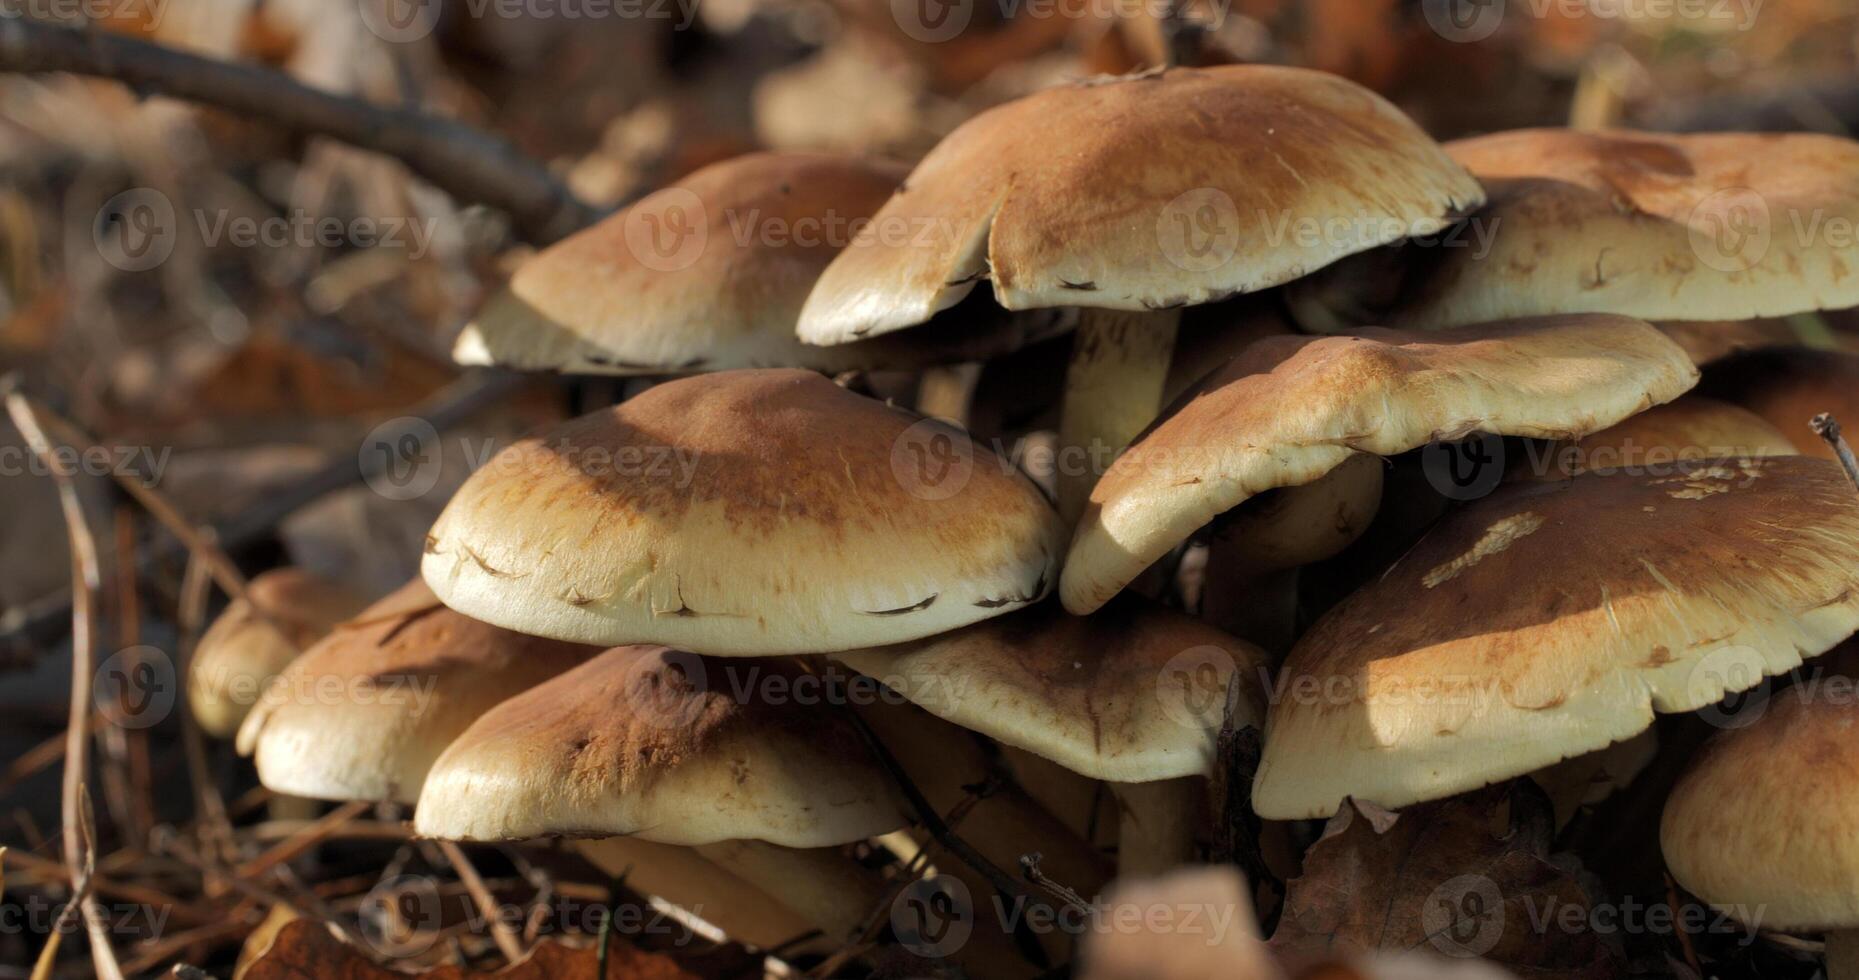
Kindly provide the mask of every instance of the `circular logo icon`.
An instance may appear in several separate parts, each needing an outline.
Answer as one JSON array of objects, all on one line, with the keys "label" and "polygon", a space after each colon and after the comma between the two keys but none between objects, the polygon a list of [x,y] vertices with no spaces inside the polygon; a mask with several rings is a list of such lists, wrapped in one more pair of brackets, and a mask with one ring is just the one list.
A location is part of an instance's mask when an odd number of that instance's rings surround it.
[{"label": "circular logo icon", "polygon": [[893,901],[890,914],[891,929],[901,945],[916,956],[928,959],[946,958],[963,948],[973,931],[975,916],[969,889],[959,880],[945,875],[917,880],[902,890]]},{"label": "circular logo icon", "polygon": [[1685,690],[1688,703],[1705,705],[1696,712],[1701,719],[1718,728],[1731,729],[1746,727],[1762,717],[1767,709],[1771,684],[1763,657],[1756,649],[1743,645],[1717,647],[1698,660],[1687,673]]},{"label": "circular logo icon", "polygon": [[93,697],[98,710],[116,726],[131,729],[149,728],[166,719],[173,709],[178,694],[178,680],[173,662],[164,651],[152,646],[142,645],[126,648],[112,655],[98,667],[93,679]]},{"label": "circular logo icon", "polygon": [[1473,43],[1491,38],[1501,26],[1505,16],[1506,0],[1422,0],[1422,13],[1428,25],[1439,37],[1450,42]]},{"label": "circular logo icon", "polygon": [[1162,667],[1156,679],[1156,696],[1166,716],[1183,727],[1198,730],[1217,730],[1224,721],[1230,682],[1238,669],[1236,661],[1226,650],[1214,645],[1202,645],[1189,648],[1171,657]]},{"label": "circular logo icon", "polygon": [[406,43],[420,40],[428,36],[436,29],[442,13],[442,0],[358,0],[361,19],[367,28],[380,39],[392,43]]},{"label": "circular logo icon", "polygon": [[1728,273],[1743,272],[1757,265],[1765,256],[1772,242],[1772,221],[1767,201],[1755,191],[1747,188],[1736,188],[1718,191],[1700,200],[1687,215],[1687,225],[1692,249],[1702,263],[1713,270]]},{"label": "circular logo icon", "polygon": [[440,478],[442,449],[436,429],[422,417],[403,416],[381,423],[365,436],[357,453],[366,484],[375,492],[390,500],[408,500],[420,497],[431,491]]},{"label": "circular logo icon", "polygon": [[972,18],[975,0],[891,0],[890,6],[893,20],[908,37],[921,42],[934,43],[949,41],[964,31]]},{"label": "circular logo icon", "polygon": [[364,940],[383,957],[400,958],[421,954],[438,940],[443,922],[442,897],[437,885],[431,878],[414,875],[400,875],[377,884],[365,894],[357,912]]},{"label": "circular logo icon", "polygon": [[1421,450],[1422,470],[1430,486],[1437,492],[1449,499],[1462,502],[1480,499],[1493,491],[1502,479],[1505,469],[1505,449],[1502,437],[1484,433],[1479,433],[1458,441],[1430,443]]},{"label": "circular logo icon", "polygon": [[1184,271],[1200,273],[1222,268],[1233,259],[1238,249],[1240,233],[1240,220],[1236,205],[1229,195],[1215,188],[1200,188],[1180,194],[1164,206],[1156,221],[1156,237],[1164,256],[1173,264]]},{"label": "circular logo icon", "polygon": [[1495,882],[1481,875],[1465,875],[1448,880],[1429,894],[1422,907],[1422,927],[1430,943],[1439,952],[1450,957],[1467,958],[1478,957],[1492,950],[1502,938],[1505,930],[1504,899]]},{"label": "circular logo icon", "polygon": [[698,195],[685,188],[671,187],[657,191],[626,212],[623,225],[624,237],[629,252],[640,264],[653,271],[669,272],[687,269],[701,256],[707,243],[709,230],[705,205]]},{"label": "circular logo icon", "polygon": [[93,226],[93,240],[100,254],[111,265],[125,272],[145,271],[161,264],[173,253],[180,226],[173,204],[165,194],[152,188],[135,188],[112,196],[99,210]]},{"label": "circular logo icon", "polygon": [[935,419],[922,419],[904,430],[894,442],[891,452],[891,467],[894,477],[907,492],[920,499],[933,501],[949,499],[961,491],[972,476],[974,464],[973,446],[967,434],[955,424]]}]

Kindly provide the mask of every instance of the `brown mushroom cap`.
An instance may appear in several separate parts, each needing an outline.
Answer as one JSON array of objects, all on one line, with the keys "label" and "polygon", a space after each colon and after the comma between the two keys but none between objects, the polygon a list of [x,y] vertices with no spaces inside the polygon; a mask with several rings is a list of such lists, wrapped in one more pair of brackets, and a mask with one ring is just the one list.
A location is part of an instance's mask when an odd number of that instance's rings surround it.
[{"label": "brown mushroom cap", "polygon": [[1513,483],[1443,519],[1389,571],[1343,601],[1303,636],[1281,670],[1253,798],[1259,814],[1275,820],[1333,814],[1347,795],[1394,809],[1515,777],[1632,736],[1650,726],[1654,713],[1696,710],[1826,651],[1859,629],[1859,498],[1837,465],[1796,455],[1676,464],[1668,475],[1584,474],[1565,481]]},{"label": "brown mushroom cap", "polygon": [[[1327,329],[1359,321],[1432,330],[1504,318],[1575,312],[1607,312],[1661,320],[1709,320],[1778,316],[1859,305],[1859,246],[1843,236],[1801,230],[1859,220],[1859,142],[1814,134],[1666,134],[1534,129],[1500,133],[1448,143],[1445,150],[1483,183],[1491,199],[1455,244],[1412,250],[1392,263],[1385,254],[1339,265],[1293,288],[1306,328]],[[1362,295],[1389,286],[1380,276],[1392,270],[1404,280],[1383,296]],[[1329,322],[1308,312],[1314,308],[1336,316]]]},{"label": "brown mushroom cap", "polygon": [[1655,326],[1686,350],[1695,364],[1702,368],[1748,350],[1798,346],[1802,341],[1796,330],[1784,318],[1722,321],[1688,320],[1671,320],[1655,322]]},{"label": "brown mushroom cap", "polygon": [[367,599],[346,587],[297,568],[286,567],[266,571],[247,583],[245,597],[233,600],[200,639],[189,661],[187,691],[190,710],[204,732],[219,739],[233,736],[270,679],[337,624],[364,608]]},{"label": "brown mushroom cap", "polygon": [[1833,459],[1832,448],[1809,428],[1808,421],[1820,413],[1831,412],[1845,427],[1859,426],[1859,354],[1800,348],[1782,348],[1744,353],[1715,367],[1707,385],[1713,395],[1736,402],[1772,423],[1803,454]]},{"label": "brown mushroom cap", "polygon": [[813,704],[792,693],[803,672],[788,660],[717,660],[657,647],[632,646],[611,650],[488,711],[450,746],[434,766],[414,819],[419,834],[452,839],[493,840],[553,836],[638,836],[663,843],[699,845],[734,839],[754,839],[794,847],[834,846],[896,830],[907,822],[888,776],[878,765],[843,706],[825,699]]},{"label": "brown mushroom cap", "polygon": [[611,409],[575,420],[504,449],[464,484],[431,530],[422,572],[442,600],[470,616],[525,632],[590,643],[661,642],[720,656],[823,652],[908,640],[965,625],[1037,601],[1055,579],[1064,530],[1052,506],[1025,476],[959,432],[846,391],[816,374],[793,369],[713,373],[660,385]]},{"label": "brown mushroom cap", "polygon": [[421,581],[416,579],[363,612],[291,662],[271,683],[238,732],[238,751],[253,756],[262,783],[275,791],[313,798],[379,800],[413,803],[418,797],[428,769],[448,743],[489,708],[515,693],[562,673],[599,651],[592,648],[519,634],[472,620],[442,606]]},{"label": "brown mushroom cap", "polygon": [[1132,595],[1089,617],[1068,616],[1053,603],[920,641],[836,655],[836,659],[880,681],[941,718],[1041,756],[1090,777],[1121,782],[1148,782],[1211,772],[1217,734],[1225,718],[1229,685],[1238,685],[1237,723],[1257,725],[1264,716],[1264,653],[1249,644],[1187,616]]},{"label": "brown mushroom cap", "polygon": [[1859,926],[1859,891],[1852,886],[1859,873],[1859,798],[1851,779],[1859,770],[1859,705],[1849,684],[1842,690],[1799,686],[1776,693],[1754,723],[1718,734],[1695,758],[1668,798],[1661,826],[1661,846],[1672,875],[1687,891],[1756,928],[1787,931],[1849,930]]},{"label": "brown mushroom cap", "polygon": [[1086,81],[1050,89],[987,111],[955,130],[927,155],[874,220],[926,231],[920,238],[862,241],[844,251],[823,274],[801,313],[799,336],[810,343],[837,344],[917,325],[961,299],[986,277],[1000,305],[1013,310],[1060,306],[1139,310],[1196,304],[1285,282],[1353,252],[1440,228],[1484,199],[1479,186],[1409,119],[1381,97],[1342,78],[1308,70],[1262,66],[1230,66]]},{"label": "brown mushroom cap", "polygon": [[1370,329],[1345,337],[1286,336],[1259,341],[1202,385],[1200,393],[1160,421],[1111,466],[1092,492],[1090,503],[1075,533],[1059,587],[1066,607],[1077,614],[1092,611],[1208,521],[1265,490],[1309,484],[1359,452],[1389,456],[1478,431],[1542,438],[1579,437],[1676,397],[1694,384],[1698,374],[1682,350],[1645,323],[1622,317],[1578,315],[1501,323],[1428,334]]},{"label": "brown mushroom cap", "polygon": [[1789,439],[1760,416],[1739,406],[1689,393],[1677,400],[1654,407],[1582,439],[1543,448],[1529,447],[1513,468],[1512,478],[1558,479],[1589,470],[1648,470],[1666,467],[1679,460],[1698,460],[1745,456],[1796,455],[1796,449]]}]

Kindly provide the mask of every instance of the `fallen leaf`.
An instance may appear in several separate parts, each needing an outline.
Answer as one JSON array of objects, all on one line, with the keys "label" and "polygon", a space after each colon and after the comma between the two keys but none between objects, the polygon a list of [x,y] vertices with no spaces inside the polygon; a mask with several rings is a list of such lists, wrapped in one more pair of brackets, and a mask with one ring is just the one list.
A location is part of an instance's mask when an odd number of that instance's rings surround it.
[{"label": "fallen leaf", "polygon": [[1529,781],[1514,782],[1391,814],[1369,804],[1347,804],[1305,856],[1303,875],[1289,883],[1284,913],[1270,943],[1288,963],[1357,958],[1372,953],[1417,951],[1452,957],[1483,957],[1526,979],[1608,980],[1625,975],[1624,957],[1591,927],[1595,903],[1575,866],[1549,859],[1555,817],[1546,796]]},{"label": "fallen leaf", "polygon": [[[595,946],[571,946],[553,939],[540,942],[524,958],[492,973],[475,972],[448,965],[414,974],[387,969],[337,937],[322,923],[298,918],[283,925],[263,955],[252,962],[243,974],[243,980],[399,980],[413,975],[431,980],[464,980],[468,977],[494,977],[506,980],[596,980],[599,963]],[[760,969],[749,970],[743,963],[733,970],[704,969],[682,963],[671,953],[649,952],[616,938],[610,942],[606,977],[630,980],[718,980],[724,977],[760,976]]]}]

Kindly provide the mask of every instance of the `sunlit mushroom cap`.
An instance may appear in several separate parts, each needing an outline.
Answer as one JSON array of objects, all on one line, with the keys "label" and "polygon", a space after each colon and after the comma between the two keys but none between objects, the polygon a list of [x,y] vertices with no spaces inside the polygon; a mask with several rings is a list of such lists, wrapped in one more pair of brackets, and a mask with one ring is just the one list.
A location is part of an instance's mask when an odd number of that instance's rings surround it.
[{"label": "sunlit mushroom cap", "polygon": [[[881,368],[908,369],[941,362],[987,358],[1059,328],[1058,318],[1012,317],[987,304],[931,333],[833,350],[802,344],[794,333],[802,302],[827,264],[858,235],[884,233],[866,222],[902,182],[908,169],[893,162],[814,153],[757,153],[709,166],[541,252],[520,268],[506,288],[493,296],[455,342],[454,357],[460,363],[597,374],[647,374],[790,366],[833,372]],[[901,238],[924,234],[924,228],[893,229]]]},{"label": "sunlit mushroom cap", "polygon": [[189,661],[187,690],[189,709],[204,732],[218,738],[233,736],[270,678],[333,627],[365,607],[367,599],[342,585],[296,568],[285,567],[264,572],[247,583],[245,597],[233,600],[202,636]]},{"label": "sunlit mushroom cap", "polygon": [[1265,655],[1254,646],[1186,616],[1132,595],[1089,617],[1071,617],[1052,603],[926,640],[837,655],[836,659],[880,681],[941,718],[1044,757],[1092,778],[1134,783],[1209,773],[1214,765],[1215,739],[1226,718],[1230,687],[1236,686],[1235,726],[1259,726],[1264,716]]},{"label": "sunlit mushroom cap", "polygon": [[1671,875],[1689,892],[1756,928],[1785,931],[1847,930],[1859,926],[1859,891],[1852,886],[1859,873],[1859,802],[1850,779],[1859,771],[1859,703],[1850,684],[1838,690],[1801,685],[1775,693],[1754,722],[1720,733],[1695,758],[1668,798],[1661,826],[1661,846]]},{"label": "sunlit mushroom cap", "polygon": [[1054,509],[1027,477],[958,431],[851,393],[808,371],[720,372],[671,382],[507,448],[467,481],[432,527],[422,573],[443,601],[468,615],[520,631],[589,643],[658,642],[711,654],[744,655],[822,652],[915,639],[1006,612],[1046,595],[1063,551],[1063,527]]},{"label": "sunlit mushroom cap", "polygon": [[1647,471],[1665,467],[1679,460],[1701,460],[1743,456],[1796,455],[1794,444],[1760,416],[1738,406],[1692,393],[1666,404],[1656,406],[1601,431],[1572,442],[1542,446],[1529,445],[1512,466],[1512,478],[1559,479],[1579,472],[1616,470]]},{"label": "sunlit mushroom cap", "polygon": [[1484,200],[1480,187],[1407,117],[1371,91],[1332,75],[1284,67],[1232,66],[1093,80],[1049,89],[983,113],[955,130],[924,158],[875,221],[928,229],[923,239],[861,240],[833,261],[801,311],[800,336],[811,343],[838,344],[920,324],[991,278],[994,296],[1007,309],[1071,306],[1140,310],[1194,304],[1277,285],[1357,251],[1440,228]]},{"label": "sunlit mushroom cap", "polygon": [[552,836],[638,836],[663,843],[695,845],[755,838],[792,847],[834,846],[896,830],[907,823],[889,777],[877,763],[842,704],[801,694],[799,668],[787,660],[718,660],[658,647],[617,647],[492,709],[452,744],[433,768],[415,816],[417,832],[441,838],[491,840]]},{"label": "sunlit mushroom cap", "polygon": [[261,783],[275,791],[312,798],[382,800],[411,803],[417,799],[428,768],[448,743],[489,708],[510,696],[579,664],[598,649],[515,633],[472,620],[441,605],[422,582],[417,579],[368,608],[289,664],[270,684],[238,733],[239,752],[254,756]]},{"label": "sunlit mushroom cap", "polygon": [[1711,394],[1737,402],[1769,421],[1804,454],[1833,459],[1832,448],[1809,427],[1808,422],[1819,413],[1832,413],[1850,432],[1859,429],[1859,354],[1800,348],[1787,348],[1748,352],[1720,363],[1708,380]]},{"label": "sunlit mushroom cap", "polygon": [[1459,232],[1430,247],[1412,246],[1336,266],[1296,287],[1294,305],[1308,329],[1327,329],[1362,322],[1431,329],[1512,317],[1581,312],[1610,312],[1650,319],[1703,320],[1776,316],[1859,305],[1859,244],[1827,230],[1859,221],[1859,142],[1811,134],[1666,134],[1535,129],[1501,133],[1453,142],[1445,149],[1484,183],[1490,202]]},{"label": "sunlit mushroom cap", "polygon": [[1662,475],[1584,473],[1565,481],[1514,483],[1444,518],[1391,569],[1331,610],[1297,644],[1280,672],[1253,798],[1258,813],[1274,820],[1334,814],[1346,795],[1394,809],[1515,777],[1633,736],[1651,725],[1653,713],[1697,710],[1828,650],[1859,628],[1859,497],[1836,464],[1797,455],[1677,464]]},{"label": "sunlit mushroom cap", "polygon": [[1545,438],[1579,437],[1676,397],[1694,384],[1698,374],[1682,350],[1647,324],[1623,317],[1580,315],[1491,324],[1427,334],[1372,329],[1341,337],[1286,336],[1259,341],[1200,386],[1200,393],[1160,420],[1111,466],[1094,489],[1073,541],[1059,588],[1067,609],[1080,614],[1093,610],[1215,516],[1266,490],[1312,483],[1358,452],[1389,456],[1477,432]]}]

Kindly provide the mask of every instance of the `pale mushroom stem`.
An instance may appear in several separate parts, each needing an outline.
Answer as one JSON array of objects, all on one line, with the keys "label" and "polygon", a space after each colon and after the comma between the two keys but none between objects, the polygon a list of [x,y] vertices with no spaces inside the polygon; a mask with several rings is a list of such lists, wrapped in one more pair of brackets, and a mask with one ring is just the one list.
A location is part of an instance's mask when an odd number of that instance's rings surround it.
[{"label": "pale mushroom stem", "polygon": [[693,849],[704,858],[766,892],[780,897],[780,901],[820,928],[832,943],[851,941],[882,897],[885,885],[882,878],[838,848],[790,848],[759,841],[738,840],[698,846]]},{"label": "pale mushroom stem", "polygon": [[1109,455],[1124,448],[1159,412],[1180,317],[1180,309],[1135,312],[1084,308],[1077,328],[1061,407],[1059,477],[1059,508],[1067,524],[1076,522]]},{"label": "pale mushroom stem", "polygon": [[1043,808],[1058,818],[1082,840],[1095,844],[1114,841],[1114,820],[1095,820],[1099,807],[1101,782],[1036,754],[1017,747],[1004,745],[1000,749],[1002,758],[1025,793]]},{"label": "pale mushroom stem", "polygon": [[1859,980],[1859,930],[1828,931],[1824,936],[1825,944],[1824,958],[1828,980]]},{"label": "pale mushroom stem", "polygon": [[920,376],[917,397],[917,411],[922,415],[955,423],[965,428],[969,426],[973,396],[980,378],[983,366],[979,361],[926,368]]},{"label": "pale mushroom stem", "polygon": [[[624,875],[628,883],[642,892],[656,896],[699,917],[740,941],[763,948],[777,948],[821,927],[769,893],[687,847],[652,842],[633,837],[614,837],[574,841],[575,848],[594,866],[611,875]],[[818,943],[801,948],[838,949],[838,938],[824,935]]]},{"label": "pale mushroom stem", "polygon": [[1158,874],[1190,862],[1193,857],[1195,829],[1205,781],[1202,777],[1189,776],[1141,783],[1112,783],[1121,813],[1117,872],[1120,878]]}]

